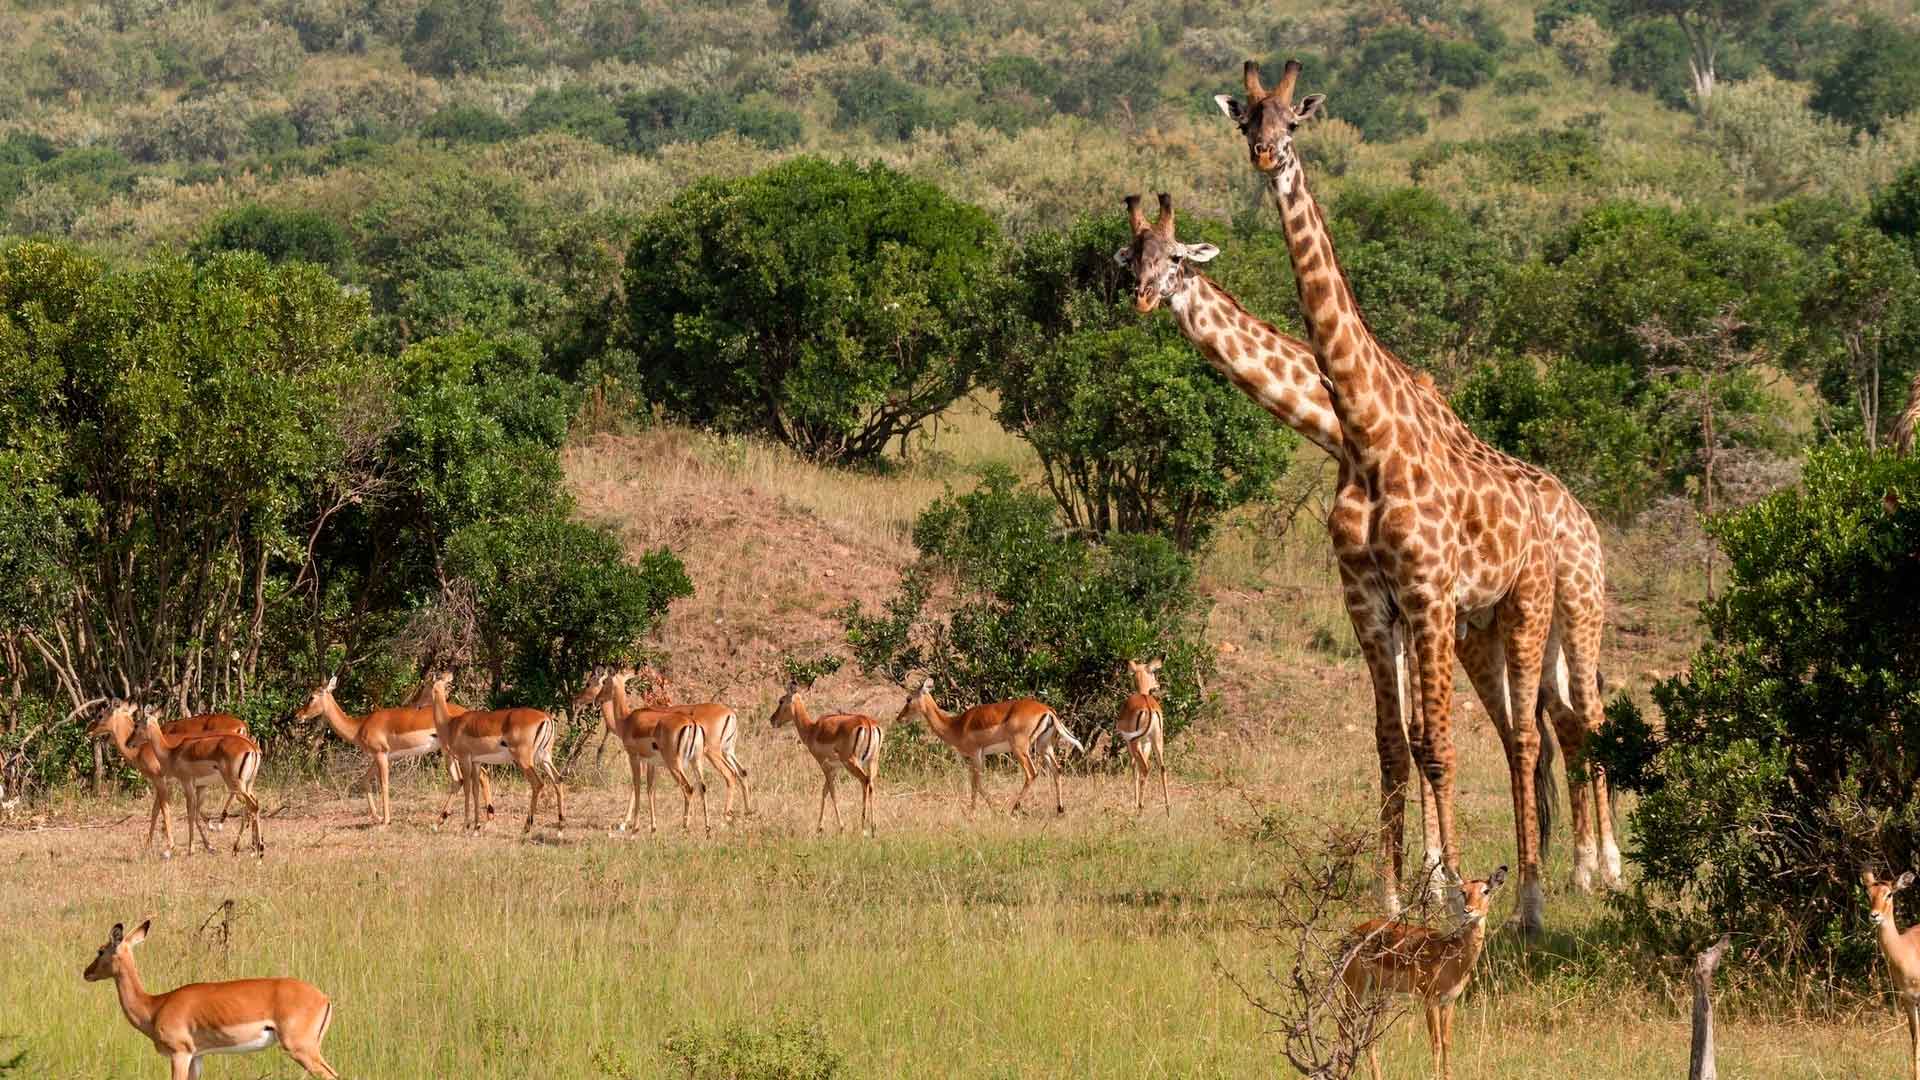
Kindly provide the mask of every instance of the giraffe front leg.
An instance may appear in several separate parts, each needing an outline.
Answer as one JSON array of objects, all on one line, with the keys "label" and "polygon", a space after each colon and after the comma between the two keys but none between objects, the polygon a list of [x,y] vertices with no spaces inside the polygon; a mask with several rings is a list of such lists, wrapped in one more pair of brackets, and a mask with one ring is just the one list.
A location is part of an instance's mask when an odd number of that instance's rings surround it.
[{"label": "giraffe front leg", "polygon": [[1459,849],[1454,825],[1455,751],[1451,734],[1452,683],[1453,679],[1455,608],[1445,591],[1421,585],[1401,589],[1406,608],[1411,667],[1415,677],[1417,707],[1410,716],[1409,742],[1415,766],[1432,785],[1442,861],[1451,882],[1460,882]]},{"label": "giraffe front leg", "polygon": [[1389,916],[1401,912],[1400,885],[1404,859],[1405,810],[1410,776],[1410,753],[1403,690],[1402,665],[1396,662],[1399,641],[1385,586],[1365,549],[1344,547],[1338,516],[1328,522],[1336,543],[1345,607],[1374,690],[1376,747],[1381,777],[1381,796],[1378,883],[1380,909]]}]

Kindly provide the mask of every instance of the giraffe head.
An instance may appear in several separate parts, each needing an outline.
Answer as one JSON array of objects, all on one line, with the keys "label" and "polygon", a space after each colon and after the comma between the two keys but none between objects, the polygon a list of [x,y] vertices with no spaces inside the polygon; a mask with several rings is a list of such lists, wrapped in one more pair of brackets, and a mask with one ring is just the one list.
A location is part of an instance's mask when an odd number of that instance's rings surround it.
[{"label": "giraffe head", "polygon": [[1132,271],[1136,282],[1135,307],[1142,313],[1150,312],[1162,301],[1178,293],[1188,280],[1188,264],[1211,261],[1218,253],[1218,248],[1207,244],[1186,245],[1176,241],[1174,234],[1174,215],[1170,195],[1160,193],[1158,218],[1149,224],[1141,208],[1140,195],[1128,195],[1126,201],[1133,240],[1115,253],[1116,262]]},{"label": "giraffe head", "polygon": [[1263,88],[1257,62],[1248,59],[1242,71],[1248,100],[1244,103],[1230,95],[1219,95],[1214,99],[1223,112],[1240,130],[1247,141],[1251,163],[1255,169],[1269,177],[1280,194],[1289,194],[1298,178],[1300,166],[1294,147],[1294,134],[1300,124],[1318,113],[1325,99],[1323,94],[1309,95],[1296,104],[1292,96],[1302,66],[1292,59],[1287,62],[1278,85],[1270,92]]}]

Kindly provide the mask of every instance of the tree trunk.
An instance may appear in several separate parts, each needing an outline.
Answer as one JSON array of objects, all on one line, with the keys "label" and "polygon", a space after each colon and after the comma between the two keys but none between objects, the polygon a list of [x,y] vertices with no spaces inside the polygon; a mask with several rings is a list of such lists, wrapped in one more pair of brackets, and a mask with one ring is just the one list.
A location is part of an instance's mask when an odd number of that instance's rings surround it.
[{"label": "tree trunk", "polygon": [[1712,978],[1717,965],[1730,944],[1730,937],[1724,934],[1716,944],[1696,957],[1692,975],[1693,992],[1692,1035],[1689,1071],[1689,1080],[1717,1080],[1715,1057],[1711,992]]}]

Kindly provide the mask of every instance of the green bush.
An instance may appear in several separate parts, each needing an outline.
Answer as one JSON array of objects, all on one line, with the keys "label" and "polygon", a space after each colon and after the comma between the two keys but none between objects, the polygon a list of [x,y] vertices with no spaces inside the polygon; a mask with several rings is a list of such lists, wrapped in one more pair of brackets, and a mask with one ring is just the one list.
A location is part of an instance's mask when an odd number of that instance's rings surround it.
[{"label": "green bush", "polygon": [[627,123],[613,105],[591,87],[577,83],[559,88],[542,88],[536,92],[518,118],[519,126],[523,132],[560,131],[617,148],[626,142]]},{"label": "green bush", "polygon": [[745,179],[699,181],[640,224],[626,262],[628,324],[651,399],[698,423],[768,435],[818,459],[871,462],[973,386],[980,363],[1003,347],[997,233],[984,212],[880,165],[861,167],[803,157]]},{"label": "green bush", "polygon": [[1652,437],[1634,395],[1632,372],[1620,366],[1592,366],[1560,356],[1541,364],[1528,357],[1506,355],[1469,371],[1452,397],[1453,408],[1482,440],[1519,458],[1552,471],[1587,505],[1623,522],[1646,508],[1661,489],[1650,465]]},{"label": "green bush", "polygon": [[832,1080],[842,1072],[846,1057],[831,1046],[818,1022],[781,1014],[767,1029],[738,1023],[714,1029],[691,1026],[679,1029],[662,1041],[661,1052],[687,1080]]},{"label": "green bush", "polygon": [[470,105],[449,105],[440,109],[427,118],[420,131],[422,138],[451,142],[496,143],[512,138],[519,130],[513,122],[488,108]]},{"label": "green bush", "polygon": [[1344,190],[1328,212],[1329,225],[1354,294],[1378,338],[1411,364],[1434,372],[1444,384],[1452,382],[1457,359],[1468,345],[1486,336],[1485,309],[1494,290],[1501,263],[1490,239],[1434,195],[1419,188],[1351,188]]},{"label": "green bush", "polygon": [[1877,133],[1885,121],[1906,115],[1920,108],[1920,33],[1894,24],[1878,14],[1863,16],[1844,55],[1816,79],[1811,108],[1860,130]]},{"label": "green bush", "polygon": [[837,125],[844,127],[861,126],[884,138],[903,141],[911,137],[915,129],[945,129],[953,120],[949,111],[935,107],[927,99],[924,91],[881,68],[866,67],[841,79],[833,89],[838,111]]},{"label": "green bush", "polygon": [[1904,241],[1915,249],[1916,258],[1920,258],[1920,161],[1916,161],[1904,167],[1886,187],[1874,193],[1869,210],[1869,219],[1873,225],[1888,235]]},{"label": "green bush", "polygon": [[[1122,680],[1125,660],[1153,655],[1167,658],[1160,678],[1170,738],[1213,707],[1200,690],[1211,671],[1213,652],[1203,637],[1208,604],[1195,587],[1195,566],[1159,535],[1112,534],[1101,546],[1060,534],[1049,496],[1019,490],[1011,471],[991,469],[972,493],[945,496],[928,507],[914,523],[913,540],[920,557],[882,613],[868,614],[856,603],[842,612],[849,644],[863,671],[883,674],[903,686],[923,675],[934,678],[939,697],[948,708],[1030,695],[1045,700],[1080,734],[1111,724],[1129,687]],[[936,583],[949,587],[955,596],[951,616],[944,621],[925,610]]]},{"label": "green bush", "polygon": [[291,260],[312,263],[338,275],[353,262],[352,246],[343,226],[318,211],[285,209],[249,204],[220,213],[192,249],[193,257],[203,259],[217,252],[256,251],[275,264]]},{"label": "green bush", "polygon": [[429,0],[418,12],[411,31],[402,47],[402,59],[413,69],[431,74],[449,76],[476,72],[507,63],[520,49],[515,34],[505,18],[503,0]]},{"label": "green bush", "polygon": [[1522,70],[1502,74],[1494,80],[1493,91],[1495,95],[1503,97],[1527,96],[1541,93],[1551,88],[1552,82],[1549,76],[1542,72],[1531,70]]},{"label": "green bush", "polygon": [[1593,132],[1579,128],[1504,133],[1477,140],[1454,142],[1436,142],[1418,154],[1409,165],[1412,179],[1418,184],[1440,164],[1461,157],[1475,158],[1484,164],[1487,177],[1530,187],[1571,187],[1593,183],[1601,166],[1600,146]]},{"label": "green bush", "polygon": [[1712,530],[1730,561],[1730,586],[1705,611],[1710,640],[1696,652],[1686,673],[1654,687],[1664,723],[1656,730],[1625,705],[1612,709],[1597,750],[1616,782],[1639,792],[1629,856],[1641,869],[1640,883],[1621,908],[1658,946],[1674,949],[1732,931],[1762,961],[1859,974],[1878,958],[1857,891],[1860,870],[1911,868],[1920,857],[1920,805],[1911,763],[1920,752],[1920,625],[1911,614],[1920,583],[1920,460],[1830,447],[1808,454],[1802,488],[1780,492],[1714,523]]}]

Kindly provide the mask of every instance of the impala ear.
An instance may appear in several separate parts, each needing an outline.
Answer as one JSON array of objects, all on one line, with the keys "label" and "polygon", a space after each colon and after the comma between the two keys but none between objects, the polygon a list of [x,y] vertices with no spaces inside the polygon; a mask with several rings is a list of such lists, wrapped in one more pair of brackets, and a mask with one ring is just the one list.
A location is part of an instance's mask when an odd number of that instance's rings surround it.
[{"label": "impala ear", "polygon": [[1871,869],[1863,869],[1861,876],[1861,882],[1864,887],[1870,888],[1879,882],[1877,876]]},{"label": "impala ear", "polygon": [[1113,257],[1116,264],[1124,268],[1132,266],[1132,255],[1131,244],[1123,246],[1116,250]]},{"label": "impala ear", "polygon": [[325,690],[330,694],[337,688],[337,675],[329,677],[325,686]]},{"label": "impala ear", "polygon": [[1500,888],[1504,883],[1508,875],[1508,867],[1503,865],[1497,868],[1487,881],[1487,890],[1489,894]]},{"label": "impala ear", "polygon": [[149,931],[151,922],[150,917],[125,938],[125,944],[131,947],[141,944],[145,939]]},{"label": "impala ear", "polygon": [[1911,871],[1901,873],[1894,886],[1894,891],[1898,892],[1906,889],[1911,886],[1915,878],[1915,874]]},{"label": "impala ear", "polygon": [[124,926],[120,922],[113,925],[110,931],[108,946],[110,948],[117,946],[123,940],[124,934]]},{"label": "impala ear", "polygon": [[1154,658],[1148,665],[1148,671],[1156,673],[1163,669],[1164,658]]},{"label": "impala ear", "polygon": [[929,677],[923,679],[918,691],[919,695],[930,695],[933,688],[933,680]]}]

